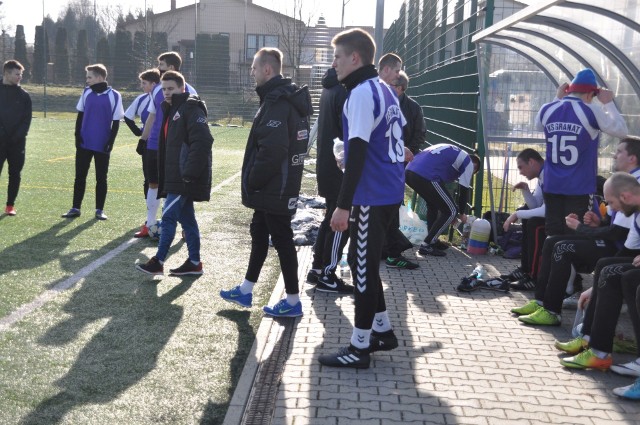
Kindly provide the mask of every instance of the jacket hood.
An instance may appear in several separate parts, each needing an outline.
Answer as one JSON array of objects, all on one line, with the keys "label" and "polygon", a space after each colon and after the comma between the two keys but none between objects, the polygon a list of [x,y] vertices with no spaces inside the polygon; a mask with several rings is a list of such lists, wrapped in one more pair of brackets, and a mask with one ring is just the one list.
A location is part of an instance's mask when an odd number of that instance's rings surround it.
[{"label": "jacket hood", "polygon": [[322,84],[323,88],[329,89],[339,84],[336,71],[333,67],[327,70],[324,75],[322,79]]},{"label": "jacket hood", "polygon": [[171,105],[164,101],[162,106],[168,110],[172,108],[176,108],[186,102],[188,106],[196,106],[202,109],[204,113],[208,115],[207,112],[207,108],[205,102],[201,100],[199,96],[191,94],[186,92],[172,95],[172,101]]},{"label": "jacket hood", "polygon": [[309,116],[313,114],[313,109],[310,95],[307,86],[300,88],[293,84],[289,78],[283,78],[277,75],[262,86],[255,88],[260,97],[261,103],[273,103],[282,98],[290,103],[297,111],[302,116]]}]

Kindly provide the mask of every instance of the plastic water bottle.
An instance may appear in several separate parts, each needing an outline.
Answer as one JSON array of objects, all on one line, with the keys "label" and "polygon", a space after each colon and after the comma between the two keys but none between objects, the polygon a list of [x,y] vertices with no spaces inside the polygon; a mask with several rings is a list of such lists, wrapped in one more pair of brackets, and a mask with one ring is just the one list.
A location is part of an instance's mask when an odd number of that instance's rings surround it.
[{"label": "plastic water bottle", "polygon": [[349,272],[349,266],[347,260],[347,254],[343,253],[339,264],[340,272],[341,276],[346,276]]},{"label": "plastic water bottle", "polygon": [[487,276],[487,273],[484,267],[480,264],[478,264],[471,274],[472,277],[474,277],[479,280],[485,280]]}]

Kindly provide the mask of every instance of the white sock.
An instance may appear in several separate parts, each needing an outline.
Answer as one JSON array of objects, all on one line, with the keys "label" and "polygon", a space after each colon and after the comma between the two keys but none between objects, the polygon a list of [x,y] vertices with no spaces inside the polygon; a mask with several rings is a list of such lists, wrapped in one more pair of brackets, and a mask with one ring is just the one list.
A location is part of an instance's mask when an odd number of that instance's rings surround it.
[{"label": "white sock", "polygon": [[255,282],[251,282],[246,279],[244,279],[244,280],[240,286],[240,292],[244,295],[249,294],[247,293],[252,293]]},{"label": "white sock", "polygon": [[571,267],[571,274],[568,283],[566,291],[566,293],[570,294],[574,292],[574,283],[576,275],[576,271],[573,265]]},{"label": "white sock", "polygon": [[375,314],[374,318],[373,327],[373,331],[381,333],[388,331],[392,329],[388,315],[386,310]]},{"label": "white sock", "polygon": [[640,357],[638,358],[634,361],[634,362],[640,365]]},{"label": "white sock", "polygon": [[590,336],[588,335],[583,335],[582,337],[585,341],[590,342]]},{"label": "white sock", "polygon": [[300,302],[300,298],[299,294],[287,294],[286,297],[287,303],[292,306],[294,306]]},{"label": "white sock", "polygon": [[369,342],[371,333],[371,329],[361,329],[354,327],[351,339],[351,344],[355,347],[359,349],[364,349],[368,348],[370,344]]},{"label": "white sock", "polygon": [[605,352],[591,348],[591,351],[600,359],[604,359],[610,354]]},{"label": "white sock", "polygon": [[201,263],[198,261],[198,262],[191,260],[190,261],[193,265],[197,266]]},{"label": "white sock", "polygon": [[149,227],[157,222],[157,218],[156,218],[159,205],[161,200],[157,199],[158,188],[149,188],[147,194],[146,202],[147,208],[147,227]]},{"label": "white sock", "polygon": [[538,305],[543,306],[544,306],[544,302],[539,300],[535,300]]}]

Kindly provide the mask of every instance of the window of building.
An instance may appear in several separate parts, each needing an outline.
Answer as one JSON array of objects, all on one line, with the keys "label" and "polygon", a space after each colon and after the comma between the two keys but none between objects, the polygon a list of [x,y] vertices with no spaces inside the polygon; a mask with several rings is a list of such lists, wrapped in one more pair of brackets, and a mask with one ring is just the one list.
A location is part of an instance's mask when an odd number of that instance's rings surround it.
[{"label": "window of building", "polygon": [[253,57],[258,50],[264,47],[272,47],[279,48],[279,37],[276,35],[269,35],[247,34],[247,42],[246,59],[253,59]]}]

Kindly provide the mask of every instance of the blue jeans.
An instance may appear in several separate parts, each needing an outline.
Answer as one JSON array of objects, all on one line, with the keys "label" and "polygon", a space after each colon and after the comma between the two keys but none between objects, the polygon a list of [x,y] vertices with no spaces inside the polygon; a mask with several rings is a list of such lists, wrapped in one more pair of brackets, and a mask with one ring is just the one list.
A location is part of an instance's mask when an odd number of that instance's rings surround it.
[{"label": "blue jeans", "polygon": [[178,194],[168,193],[163,208],[161,223],[161,231],[158,249],[156,256],[160,261],[165,261],[167,254],[175,236],[177,223],[180,222],[184,231],[189,255],[189,261],[200,263],[200,237],[198,225],[195,216],[194,204],[193,199]]}]

